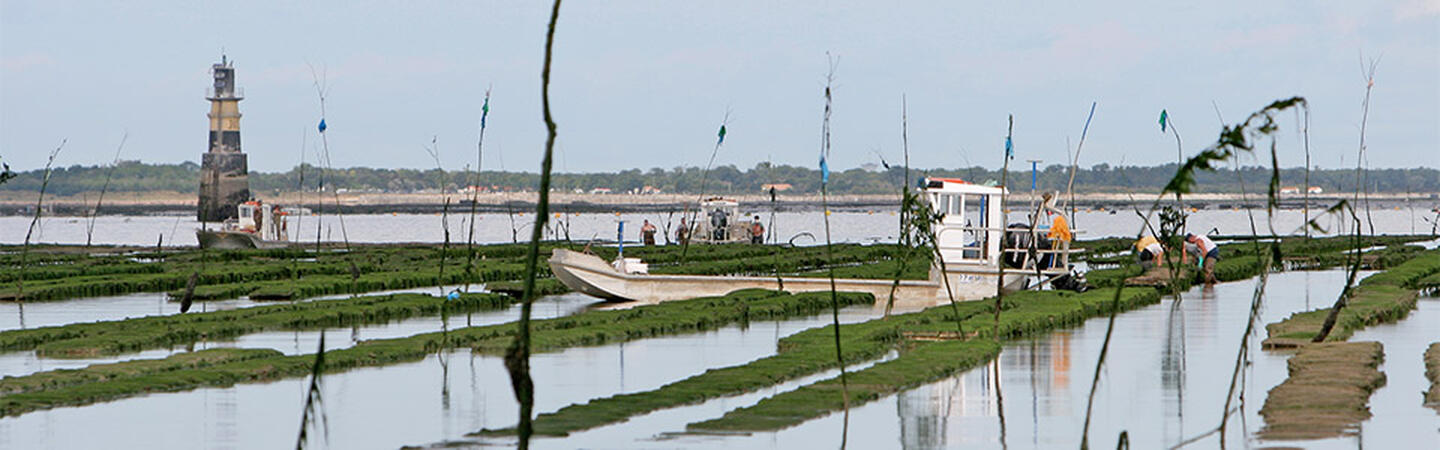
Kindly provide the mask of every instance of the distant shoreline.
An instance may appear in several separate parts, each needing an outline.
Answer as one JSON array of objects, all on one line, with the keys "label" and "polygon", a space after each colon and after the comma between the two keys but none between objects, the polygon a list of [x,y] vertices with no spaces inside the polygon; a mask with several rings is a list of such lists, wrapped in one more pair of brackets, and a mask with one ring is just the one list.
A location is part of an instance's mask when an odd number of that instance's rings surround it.
[{"label": "distant shoreline", "polygon": [[[684,194],[594,194],[552,193],[551,209],[560,212],[610,212],[679,211],[696,202],[700,196]],[[339,197],[343,212],[349,214],[438,213],[443,209],[446,195],[434,193],[343,193]],[[109,215],[193,214],[196,202],[195,193],[163,192],[110,192],[105,195],[102,213]],[[483,193],[478,196],[476,210],[480,212],[521,212],[535,209],[536,193]],[[1187,206],[1203,209],[1245,207],[1264,208],[1264,194],[1243,196],[1229,193],[1200,193],[1185,196]],[[1115,209],[1154,201],[1156,193],[1088,193],[1075,195],[1075,202],[1079,207]],[[898,207],[899,195],[835,195],[828,198],[832,209],[844,211],[885,210]],[[65,196],[46,196],[44,204],[47,214],[73,216],[89,214],[98,196],[97,191]],[[1407,194],[1377,193],[1369,195],[1373,206],[1402,207],[1408,201],[1413,208],[1427,209],[1440,207],[1440,193],[1417,193]],[[0,192],[0,216],[33,214],[36,198],[33,192]],[[781,211],[819,211],[821,202],[819,195],[779,195],[776,200],[776,208]],[[317,209],[317,193],[282,192],[278,194],[259,194],[261,200],[288,206],[296,205]],[[1328,193],[1310,196],[1311,208],[1325,208],[1343,199],[1353,198],[1353,193]],[[770,197],[763,195],[720,195],[750,206],[770,204]],[[469,194],[449,194],[451,212],[469,212]],[[1304,206],[1304,195],[1284,194],[1281,198],[1281,209],[1298,209]],[[334,209],[335,194],[326,192],[324,196],[325,210]],[[1029,192],[1012,195],[1010,201],[1031,202]]]}]

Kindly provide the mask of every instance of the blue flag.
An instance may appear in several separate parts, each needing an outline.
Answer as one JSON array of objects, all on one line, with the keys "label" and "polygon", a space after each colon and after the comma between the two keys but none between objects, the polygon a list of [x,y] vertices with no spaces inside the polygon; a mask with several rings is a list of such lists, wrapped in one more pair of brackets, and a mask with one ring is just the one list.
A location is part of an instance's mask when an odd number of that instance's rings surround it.
[{"label": "blue flag", "polygon": [[327,127],[326,123],[324,118],[322,118],[318,125],[318,129],[320,133],[324,133],[326,131]]},{"label": "blue flag", "polygon": [[1005,154],[1007,159],[1013,159],[1013,145],[1011,137],[1007,136],[1005,143]]},{"label": "blue flag", "polygon": [[1162,129],[1162,133],[1165,132],[1168,124],[1168,111],[1162,108],[1162,112],[1159,118],[1159,124]]},{"label": "blue flag", "polygon": [[722,124],[718,132],[718,138],[717,145],[722,144],[724,139],[727,132],[725,125]]},{"label": "blue flag", "polygon": [[827,184],[830,172],[825,157],[822,153],[819,163],[822,179],[822,185]]}]

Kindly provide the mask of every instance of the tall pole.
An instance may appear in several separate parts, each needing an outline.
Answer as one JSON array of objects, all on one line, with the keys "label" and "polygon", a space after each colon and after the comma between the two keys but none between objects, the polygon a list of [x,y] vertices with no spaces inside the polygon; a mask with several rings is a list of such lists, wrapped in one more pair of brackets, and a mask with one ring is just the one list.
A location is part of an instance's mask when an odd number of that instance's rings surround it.
[{"label": "tall pole", "polygon": [[1026,160],[1032,164],[1032,181],[1030,193],[1030,209],[1033,210],[1035,205],[1036,196],[1038,181],[1038,164],[1044,160],[1032,159],[1030,160]]},{"label": "tall pole", "polygon": [[[1005,212],[1005,195],[1008,188],[1006,184],[1008,180],[1008,165],[1013,156],[1013,114],[1008,116],[1007,133],[1005,140],[1005,156],[1002,163],[1000,194],[998,206],[1002,214],[999,237],[1000,241],[1000,254],[997,261],[997,289],[995,297],[994,314],[994,328],[992,328],[992,335],[999,340],[998,327],[1004,295],[1007,248],[1008,241],[1005,236],[1008,231],[1008,218]],[[1033,231],[1034,224],[1033,219],[1031,226]],[[948,278],[949,274],[943,274]]]}]

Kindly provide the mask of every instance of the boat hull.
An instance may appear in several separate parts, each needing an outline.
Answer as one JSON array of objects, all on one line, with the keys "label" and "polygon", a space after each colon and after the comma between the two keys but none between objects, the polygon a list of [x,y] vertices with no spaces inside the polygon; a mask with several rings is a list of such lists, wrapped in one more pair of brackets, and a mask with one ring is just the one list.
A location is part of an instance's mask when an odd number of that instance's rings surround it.
[{"label": "boat hull", "polygon": [[288,246],[289,243],[263,240],[250,233],[231,231],[196,230],[197,240],[201,248],[226,249],[255,249],[282,248]]},{"label": "boat hull", "polygon": [[[548,262],[555,277],[572,290],[607,300],[652,303],[701,297],[720,296],[743,289],[758,289],[781,290],[793,293],[828,291],[832,288],[831,279],[822,278],[674,275],[626,274],[620,272],[597,256],[556,248]],[[893,294],[897,305],[923,307],[947,302],[952,298],[957,301],[976,300],[993,296],[998,285],[996,274],[968,273],[951,271],[951,283],[923,280],[902,280],[898,284],[893,280],[865,279],[836,279],[833,283],[834,290],[846,292],[866,292],[887,303]],[[1024,281],[1024,275],[1006,274],[1006,290],[1017,289]]]}]

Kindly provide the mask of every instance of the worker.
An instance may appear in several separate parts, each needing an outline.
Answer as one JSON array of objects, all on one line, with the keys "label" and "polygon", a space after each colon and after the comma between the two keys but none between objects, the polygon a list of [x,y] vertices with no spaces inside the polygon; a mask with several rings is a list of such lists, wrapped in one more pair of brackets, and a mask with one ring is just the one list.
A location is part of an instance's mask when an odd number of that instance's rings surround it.
[{"label": "worker", "polygon": [[[1218,246],[1210,239],[1202,235],[1197,235],[1190,233],[1185,236],[1186,247],[1183,255],[1187,256],[1193,253],[1200,262],[1204,274],[1205,284],[1208,286],[1215,284],[1214,267],[1220,258],[1220,254]],[[1182,261],[1188,263],[1188,257]]]},{"label": "worker", "polygon": [[[1048,216],[1054,216],[1046,236],[1051,241],[1051,250],[1062,251],[1068,251],[1068,244],[1073,240],[1073,234],[1063,213],[1054,206],[1055,194],[1046,193],[1042,202],[1042,207]],[[1055,253],[1050,253],[1041,258],[1042,267],[1055,268]]]},{"label": "worker", "polygon": [[679,222],[679,226],[676,232],[676,240],[679,245],[687,245],[690,235],[690,228],[687,224],[686,219],[682,217]]},{"label": "worker", "polygon": [[1071,242],[1073,238],[1073,234],[1070,229],[1064,215],[1056,212],[1047,211],[1047,214],[1053,215],[1052,223],[1047,234],[1048,238],[1057,245],[1061,242]]},{"label": "worker", "polygon": [[644,245],[649,246],[655,246],[655,241],[656,227],[647,220],[645,219],[641,229]]},{"label": "worker", "polygon": [[714,241],[721,242],[728,240],[728,214],[722,209],[713,209],[709,214],[710,224],[712,228],[712,235],[711,237]]},{"label": "worker", "polygon": [[1154,236],[1147,235],[1134,243],[1133,247],[1137,263],[1146,271],[1163,264],[1164,248]]},{"label": "worker", "polygon": [[765,229],[762,223],[759,215],[756,215],[750,227],[750,231],[751,237],[750,242],[753,244],[763,244],[765,232]]}]

